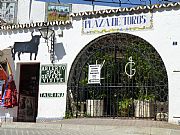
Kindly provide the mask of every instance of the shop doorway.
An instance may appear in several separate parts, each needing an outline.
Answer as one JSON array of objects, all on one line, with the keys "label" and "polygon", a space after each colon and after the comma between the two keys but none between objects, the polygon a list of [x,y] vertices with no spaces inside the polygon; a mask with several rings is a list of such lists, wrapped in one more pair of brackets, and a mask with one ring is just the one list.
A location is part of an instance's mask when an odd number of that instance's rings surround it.
[{"label": "shop doorway", "polygon": [[[154,47],[142,38],[132,35],[124,33],[112,33],[99,37],[91,42],[82,49],[74,61],[71,68],[68,81],[67,116],[65,117],[104,117],[121,118],[142,119],[161,120],[168,121],[168,79],[166,70],[165,66],[161,57]],[[93,83],[89,82],[89,70],[91,71],[89,67],[90,65],[96,67],[96,70],[92,73],[100,73],[100,77],[101,79],[100,83]],[[102,65],[102,69],[98,70],[98,64]],[[94,79],[92,78],[93,81],[98,81]]]},{"label": "shop doorway", "polygon": [[38,107],[38,100],[39,82],[39,75],[40,65],[41,64],[37,63],[29,64],[21,64],[20,67],[20,78],[19,93],[19,97],[18,112],[18,116],[17,121],[20,122],[36,122],[37,113]]}]

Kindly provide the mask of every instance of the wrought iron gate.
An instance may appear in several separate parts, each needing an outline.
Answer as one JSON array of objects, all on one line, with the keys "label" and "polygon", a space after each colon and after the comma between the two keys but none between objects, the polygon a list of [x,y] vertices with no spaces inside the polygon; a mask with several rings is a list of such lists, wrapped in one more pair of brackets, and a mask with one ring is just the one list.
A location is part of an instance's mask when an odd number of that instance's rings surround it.
[{"label": "wrought iron gate", "polygon": [[[112,33],[100,37],[91,42],[83,48],[76,58],[71,68],[68,81],[68,87],[67,110],[66,117],[106,117],[133,118],[148,118],[158,120],[167,120],[168,114],[168,80],[166,70],[163,62],[160,56],[157,52],[149,43],[142,39],[136,36],[128,34],[122,33]],[[101,69],[101,84],[88,84],[88,66],[95,64],[102,64],[104,60],[104,63]]]}]

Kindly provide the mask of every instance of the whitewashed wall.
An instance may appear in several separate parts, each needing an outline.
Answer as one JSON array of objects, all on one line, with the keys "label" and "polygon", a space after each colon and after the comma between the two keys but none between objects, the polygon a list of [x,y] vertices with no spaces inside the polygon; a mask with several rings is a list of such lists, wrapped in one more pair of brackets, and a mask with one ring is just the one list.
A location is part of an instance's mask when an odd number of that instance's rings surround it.
[{"label": "whitewashed wall", "polygon": [[[180,82],[179,84],[180,77],[180,73],[172,71],[176,70],[180,71],[180,59],[179,61],[180,53],[180,37],[179,39],[180,31],[180,8],[175,10],[166,10],[158,11],[154,10],[153,15],[153,28],[145,30],[137,31],[124,31],[127,33],[135,35],[140,37],[144,39],[152,45],[158,52],[162,58],[166,67],[167,72],[168,76],[169,94],[169,122],[173,123],[177,123],[180,119],[172,117],[180,117],[180,108],[179,110],[180,102]],[[63,28],[63,37],[58,37],[56,33],[56,42],[59,46],[62,54],[61,59],[60,59],[54,63],[58,64],[67,63],[67,78],[73,61],[83,47],[96,38],[106,33],[101,34],[87,35],[82,35],[81,31],[82,25],[81,18],[73,18],[72,27],[70,28],[62,27],[58,27],[56,32]],[[38,107],[38,118],[48,118],[65,117],[66,97],[59,99],[53,98],[49,99],[41,98],[39,96]],[[22,0],[19,1],[18,20],[20,23],[24,23],[38,21],[44,21],[44,11],[45,4],[41,2],[33,2],[32,6],[31,15],[28,19],[29,12],[28,11],[29,4]],[[5,32],[1,32],[0,41],[3,47],[11,45],[16,41],[26,41],[31,39],[31,31],[35,31],[34,34],[39,34],[38,29],[32,29],[30,30],[25,30],[13,31],[9,33]],[[50,64],[50,58],[49,54],[47,50],[47,45],[42,38],[40,43],[37,58],[34,62],[39,62],[42,64]],[[66,94],[67,88],[67,84],[61,84],[59,85],[39,85],[39,92],[62,92]],[[29,54],[22,54],[21,56],[22,60],[20,61],[16,57],[15,66],[19,63],[26,62],[33,62],[29,60]],[[172,46],[174,41],[178,43],[176,46]],[[16,70],[16,76],[18,76],[18,70]],[[23,7],[20,6],[23,5]]]},{"label": "whitewashed wall", "polygon": [[[124,32],[127,33],[135,35],[140,37],[144,39],[152,45],[158,52],[162,58],[166,67],[167,72],[168,76],[169,94],[169,122],[174,123],[178,123],[179,118],[172,118],[175,117],[180,117],[180,110],[178,107],[180,104],[180,99],[179,101],[180,93],[180,82],[179,84],[180,77],[180,73],[172,71],[179,71],[180,69],[180,60],[178,59],[180,55],[179,56],[180,48],[180,39],[178,36],[180,32],[180,20],[177,19],[180,17],[180,11],[179,9],[177,10],[172,10],[154,11],[153,16],[153,25],[154,25],[152,29],[150,29],[139,31],[128,31]],[[73,29],[69,30],[68,30],[66,34],[70,37],[74,37],[70,39],[72,40],[65,40],[68,47],[67,54],[71,54],[70,58],[75,58],[75,57],[84,46],[94,39],[102,35],[103,34],[86,35],[82,35],[81,32],[82,23],[83,22],[74,20],[73,23]],[[69,59],[68,62],[68,66],[70,67],[72,63],[73,59]],[[177,42],[177,45],[173,45],[173,42]]]},{"label": "whitewashed wall", "polygon": [[[32,0],[32,2],[31,4],[30,2],[31,0],[19,0],[18,3],[18,8],[17,19],[18,23],[25,23],[36,22],[40,22],[45,21],[45,11],[46,3],[44,2]],[[82,7],[82,4],[73,4],[72,7],[72,12],[75,13],[87,11],[92,11],[93,9],[95,10],[93,11],[102,9],[106,9],[109,8],[107,9],[118,8],[116,7],[100,6],[94,6],[94,8],[93,7],[92,5],[83,5]]]}]

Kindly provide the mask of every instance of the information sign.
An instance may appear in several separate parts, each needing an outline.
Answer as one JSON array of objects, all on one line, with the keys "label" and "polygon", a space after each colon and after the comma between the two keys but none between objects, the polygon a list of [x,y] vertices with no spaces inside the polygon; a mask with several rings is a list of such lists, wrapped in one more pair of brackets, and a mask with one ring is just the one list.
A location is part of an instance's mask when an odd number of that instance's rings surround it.
[{"label": "information sign", "polygon": [[102,65],[100,64],[96,64],[94,65],[89,65],[88,78],[88,84],[99,84],[100,82],[101,77],[100,79]]},{"label": "information sign", "polygon": [[53,83],[51,84],[58,83],[65,83],[66,81],[66,77],[67,65],[65,64],[55,64],[51,65],[43,65],[41,66],[40,83],[43,84],[48,84]]}]

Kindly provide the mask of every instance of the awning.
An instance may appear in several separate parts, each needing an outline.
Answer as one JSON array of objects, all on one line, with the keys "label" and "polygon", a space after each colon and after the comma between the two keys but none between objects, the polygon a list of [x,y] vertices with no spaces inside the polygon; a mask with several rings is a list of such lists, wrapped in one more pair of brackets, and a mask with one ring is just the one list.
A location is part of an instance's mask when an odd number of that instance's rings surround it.
[{"label": "awning", "polygon": [[147,5],[162,4],[174,3],[178,1],[176,0],[165,0],[161,2],[156,1],[152,0],[138,0],[140,1],[132,0],[34,0],[37,1],[48,2],[52,2],[66,4],[78,4],[95,5],[105,6],[114,7],[130,7],[143,6]]},{"label": "awning", "polygon": [[128,5],[144,5],[144,3],[140,3],[139,1],[139,3],[135,3],[127,2],[126,3],[118,0],[37,0],[35,1],[50,2],[54,2],[59,3],[57,2],[64,4],[79,4],[94,5],[106,6],[113,7],[120,7],[125,4]]}]

